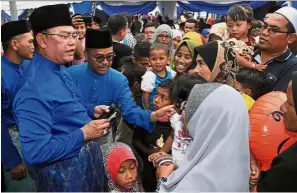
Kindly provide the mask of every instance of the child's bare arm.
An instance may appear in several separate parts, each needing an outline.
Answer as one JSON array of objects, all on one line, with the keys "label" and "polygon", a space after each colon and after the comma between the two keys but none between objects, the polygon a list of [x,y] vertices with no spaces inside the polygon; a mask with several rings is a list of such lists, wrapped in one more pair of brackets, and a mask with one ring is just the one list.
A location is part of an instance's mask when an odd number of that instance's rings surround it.
[{"label": "child's bare arm", "polygon": [[145,137],[145,132],[136,130],[133,135],[132,143],[136,150],[142,154],[145,155],[149,156],[150,155],[156,152],[158,152],[159,149],[153,149],[146,147],[148,146],[144,144],[145,139],[144,135]]},{"label": "child's bare arm", "polygon": [[244,57],[239,55],[238,53],[236,56],[237,61],[239,65],[244,67],[249,68],[255,69],[259,71],[264,71],[262,70],[266,69],[267,65],[260,64],[256,64],[248,60]]},{"label": "child's bare arm", "polygon": [[143,95],[144,101],[145,109],[150,110],[150,101],[149,100],[150,92],[143,91]]},{"label": "child's bare arm", "polygon": [[165,142],[163,146],[160,151],[162,151],[166,153],[170,153],[171,151],[173,141],[173,137],[171,135],[169,136],[168,137]]}]

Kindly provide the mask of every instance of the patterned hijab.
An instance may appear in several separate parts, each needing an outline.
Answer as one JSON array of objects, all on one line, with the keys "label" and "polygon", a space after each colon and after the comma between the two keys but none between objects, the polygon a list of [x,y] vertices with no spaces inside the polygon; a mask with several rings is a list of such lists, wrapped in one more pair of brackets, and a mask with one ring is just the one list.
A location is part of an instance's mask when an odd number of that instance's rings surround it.
[{"label": "patterned hijab", "polygon": [[237,72],[238,74],[239,66],[236,59],[236,55],[233,48],[231,47],[234,45],[230,45],[228,41],[213,41],[208,43],[201,46],[196,47],[195,50],[195,56],[194,54],[195,60],[198,55],[199,54],[208,66],[211,72],[211,75],[210,82],[216,82],[220,83],[227,84],[233,87],[235,83],[235,79]]},{"label": "patterned hijab", "polygon": [[220,23],[214,24],[211,28],[210,32],[210,36],[212,34],[216,35],[222,39],[224,41],[229,39],[229,33],[227,29],[227,26],[225,22]]},{"label": "patterned hijab", "polygon": [[[126,148],[127,151],[127,149],[133,154],[133,153],[131,149],[128,145],[125,144],[120,142],[115,142],[117,143],[110,144],[103,149],[102,148],[103,154],[103,159],[105,171],[106,174],[108,179],[108,188],[110,192],[144,192],[140,179],[138,179],[134,185],[133,189],[129,190],[127,190],[117,185],[115,181],[112,179],[114,178],[112,173],[110,169],[111,167],[115,167],[116,164],[113,164],[113,166],[109,165],[110,158],[109,157],[112,151],[113,151],[118,148]],[[122,163],[118,163],[119,165],[126,161],[125,154],[121,154],[119,155],[120,159],[116,159],[114,156],[115,160],[110,160],[114,163],[118,162],[117,161]],[[126,155],[130,158],[129,159],[131,158],[131,154],[130,155]],[[137,160],[136,159],[133,155],[133,159]]]}]

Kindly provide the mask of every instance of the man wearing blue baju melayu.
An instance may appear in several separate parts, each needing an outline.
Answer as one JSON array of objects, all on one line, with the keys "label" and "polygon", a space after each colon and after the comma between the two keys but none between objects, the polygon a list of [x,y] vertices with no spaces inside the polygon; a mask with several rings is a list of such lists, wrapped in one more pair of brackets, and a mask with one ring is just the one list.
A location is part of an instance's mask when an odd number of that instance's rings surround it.
[{"label": "man wearing blue baju melayu", "polygon": [[101,192],[104,190],[104,183],[105,175],[100,146],[100,144],[93,140],[99,138],[109,126],[108,120],[98,120],[92,121],[93,113],[101,113],[105,110],[89,106],[88,111],[85,104],[81,101],[81,95],[63,64],[72,61],[74,57],[75,45],[78,36],[77,32],[73,29],[68,5],[63,4],[40,7],[34,10],[29,19],[34,35],[36,42],[36,52],[32,61],[22,76],[22,80],[18,91],[14,98],[13,105],[13,111],[19,130],[23,156],[26,162],[36,169],[37,177],[35,180],[38,191],[47,192],[61,192],[68,191],[75,192],[90,191]]},{"label": "man wearing blue baju melayu", "polygon": [[[124,75],[110,67],[114,56],[112,44],[111,35],[108,29],[94,30],[88,29],[86,33],[86,50],[88,59],[88,63],[74,66],[68,69],[75,83],[79,87],[83,97],[84,102],[95,105],[108,105],[109,102],[116,102],[120,103],[122,116],[130,124],[143,128],[149,132],[153,132],[153,128],[150,122],[158,121],[158,117],[163,116],[166,112],[170,113],[172,109],[169,107],[154,112],[143,110],[135,103],[128,85],[128,81]],[[111,142],[111,133],[107,133],[105,137],[108,138],[103,142],[100,144],[105,144]]]},{"label": "man wearing blue baju melayu", "polygon": [[36,191],[34,182],[26,172],[26,165],[22,162],[22,157],[19,153],[20,149],[20,143],[18,137],[18,132],[13,114],[12,103],[13,97],[16,91],[15,86],[18,82],[22,73],[30,61],[24,59],[32,59],[34,51],[33,38],[28,22],[25,20],[19,20],[6,23],[1,26],[1,39],[4,51],[4,56],[1,57],[1,145],[2,143],[1,150],[2,161],[5,171],[6,191],[10,192],[13,191]]}]

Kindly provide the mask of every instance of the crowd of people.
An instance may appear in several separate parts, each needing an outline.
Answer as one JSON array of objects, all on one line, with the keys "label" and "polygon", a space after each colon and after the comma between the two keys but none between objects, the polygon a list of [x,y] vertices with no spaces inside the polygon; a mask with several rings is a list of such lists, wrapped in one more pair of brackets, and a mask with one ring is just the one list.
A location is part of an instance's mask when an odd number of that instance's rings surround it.
[{"label": "crowd of people", "polygon": [[[1,39],[3,50],[1,61],[1,107],[2,185],[3,191],[39,191],[50,192],[77,191],[100,192],[182,192],[186,191],[221,192],[253,191],[264,192],[297,192],[297,71],[297,9],[290,7],[281,7],[268,13],[262,21],[254,19],[253,10],[248,4],[234,4],[220,20],[196,18],[191,14],[181,16],[177,27],[167,18],[164,22],[161,16],[133,17],[128,13],[117,14],[109,17],[105,25],[95,18],[79,14],[71,15],[67,4],[41,6],[34,10],[28,20],[11,21],[1,25]],[[286,130],[293,135],[286,150],[276,154],[269,168],[265,170],[261,167],[261,163],[250,148],[250,126],[249,111],[258,99],[273,91],[286,92],[287,99],[280,108]],[[284,145],[287,140],[275,145]]]}]

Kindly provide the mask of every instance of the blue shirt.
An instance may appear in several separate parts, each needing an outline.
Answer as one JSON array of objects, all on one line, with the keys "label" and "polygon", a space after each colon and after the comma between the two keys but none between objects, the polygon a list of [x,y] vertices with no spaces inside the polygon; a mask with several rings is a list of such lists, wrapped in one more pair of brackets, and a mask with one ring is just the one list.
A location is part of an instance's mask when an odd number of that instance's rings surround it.
[{"label": "blue shirt", "polygon": [[[152,71],[146,71],[142,78],[141,87],[142,90],[150,93],[149,98],[150,109],[153,110],[154,110],[154,106],[153,102],[158,88],[161,83],[169,79],[172,79],[175,75],[175,74],[170,67],[166,67],[166,73],[165,77],[161,77],[156,74]],[[145,108],[144,102],[144,98],[143,101],[143,105]]]},{"label": "blue shirt", "polygon": [[69,74],[64,66],[60,66],[41,56],[36,52],[29,68],[34,67],[34,70],[25,70],[21,87],[15,97],[13,104],[14,113],[19,130],[20,136],[20,140],[22,144],[22,150],[24,157],[28,164],[35,165],[52,162],[77,156],[84,142],[84,135],[81,129],[84,125],[92,120],[88,115],[86,107],[82,104],[80,92],[74,84]]},{"label": "blue shirt", "polygon": [[132,96],[126,77],[119,72],[111,68],[107,72],[106,74],[102,75],[92,72],[88,67],[87,63],[69,67],[68,69],[74,81],[80,89],[83,96],[84,102],[89,104],[96,105],[109,105],[109,101],[115,102],[119,102],[121,105],[121,112],[124,119],[129,123],[145,129],[149,132],[152,132],[153,128],[150,122],[150,117],[151,111],[146,111],[137,106]]},{"label": "blue shirt", "polygon": [[1,57],[1,139],[2,149],[1,153],[2,157],[2,162],[4,166],[4,169],[9,169],[18,165],[22,163],[22,160],[20,156],[18,151],[14,145],[11,139],[8,129],[10,127],[15,126],[15,121],[13,115],[12,106],[12,102],[14,91],[15,86],[19,80],[24,69],[26,68],[30,61],[25,59],[22,64],[16,64],[10,61],[6,57]]}]

